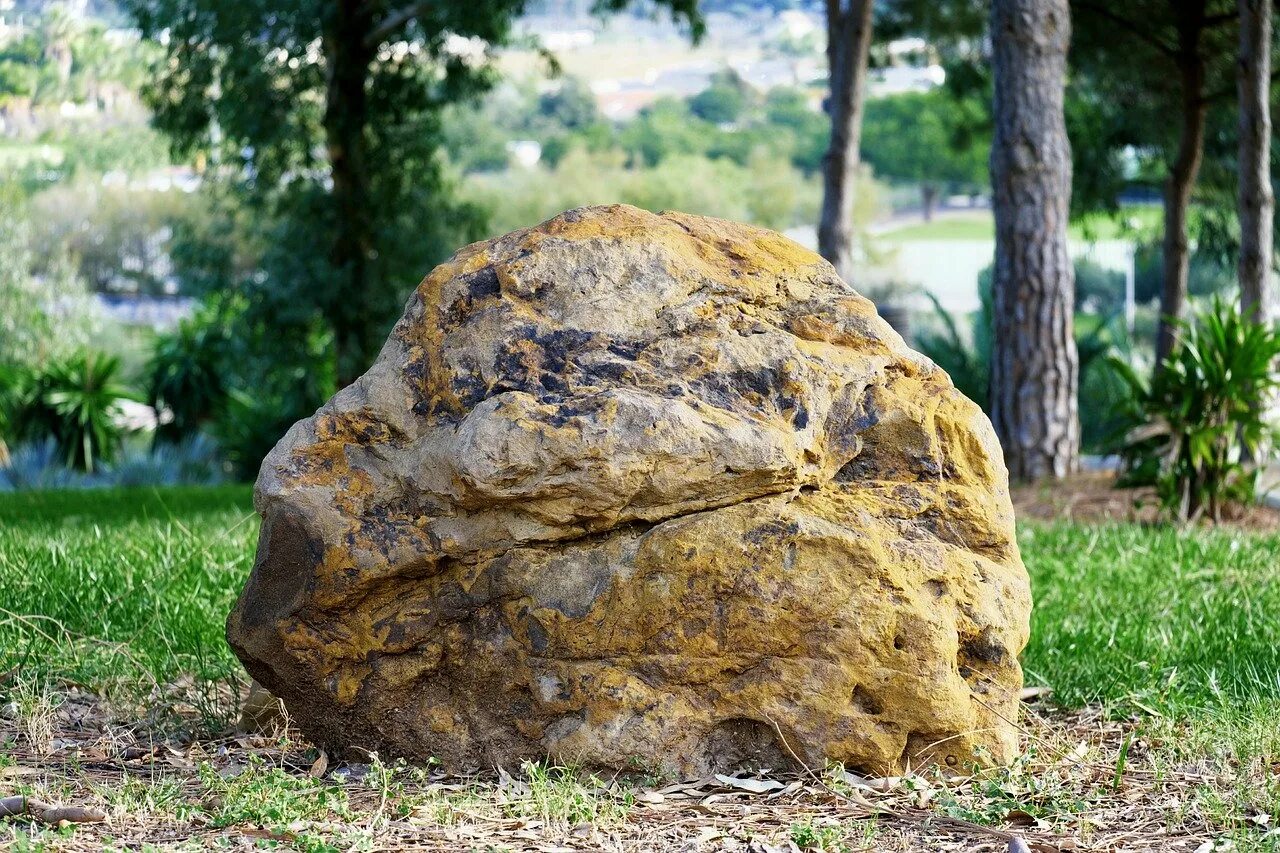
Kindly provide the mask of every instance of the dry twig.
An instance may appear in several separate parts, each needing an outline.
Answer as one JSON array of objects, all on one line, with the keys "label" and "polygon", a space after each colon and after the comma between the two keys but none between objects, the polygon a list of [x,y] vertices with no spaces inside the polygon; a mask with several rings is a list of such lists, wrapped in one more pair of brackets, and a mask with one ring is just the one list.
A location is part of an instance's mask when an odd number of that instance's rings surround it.
[{"label": "dry twig", "polygon": [[26,796],[19,795],[0,798],[0,818],[26,816],[47,824],[56,825],[64,822],[75,823],[100,822],[106,820],[106,814],[95,809],[71,806],[54,806]]}]

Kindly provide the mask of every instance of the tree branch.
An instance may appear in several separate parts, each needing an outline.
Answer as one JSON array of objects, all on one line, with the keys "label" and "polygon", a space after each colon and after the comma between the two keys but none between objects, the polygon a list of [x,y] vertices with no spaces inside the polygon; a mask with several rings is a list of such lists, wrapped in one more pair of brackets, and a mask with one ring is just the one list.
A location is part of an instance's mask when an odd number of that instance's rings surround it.
[{"label": "tree branch", "polygon": [[420,0],[404,7],[390,14],[378,25],[366,35],[363,43],[366,48],[375,48],[389,37],[404,27],[411,21],[422,14],[432,5],[431,0]]},{"label": "tree branch", "polygon": [[1237,20],[1239,16],[1238,10],[1214,15],[1204,17],[1202,21],[1205,28],[1210,28]]},{"label": "tree branch", "polygon": [[1096,14],[1120,26],[1139,38],[1167,58],[1176,59],[1177,53],[1175,48],[1165,43],[1152,34],[1142,29],[1140,25],[1128,19],[1116,14],[1106,7],[1079,0],[1075,0],[1074,6]]}]

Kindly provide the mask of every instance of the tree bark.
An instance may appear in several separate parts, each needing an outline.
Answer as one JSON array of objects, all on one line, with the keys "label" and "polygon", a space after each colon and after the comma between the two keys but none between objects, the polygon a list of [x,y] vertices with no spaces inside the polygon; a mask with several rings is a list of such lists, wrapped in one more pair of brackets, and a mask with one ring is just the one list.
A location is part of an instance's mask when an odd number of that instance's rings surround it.
[{"label": "tree bark", "polygon": [[1066,476],[1078,467],[1079,433],[1077,404],[1078,358],[1073,335],[1074,274],[1067,243],[1072,164],[1063,111],[1064,79],[1071,26],[1067,0],[993,0],[991,11],[994,83],[994,132],[991,161],[996,240],[993,286],[994,327],[990,385],[992,421],[1003,447],[1011,478],[1021,481]]},{"label": "tree bark", "polygon": [[873,0],[826,0],[827,26],[827,51],[830,81],[829,113],[831,122],[830,144],[823,160],[823,197],[818,233],[819,251],[846,281],[851,280],[851,266],[854,234],[852,210],[859,155],[869,49],[873,24]]},{"label": "tree bark", "polygon": [[1240,24],[1237,85],[1239,104],[1239,170],[1238,205],[1241,239],[1238,267],[1242,313],[1263,322],[1270,322],[1276,318],[1276,296],[1272,284],[1274,198],[1270,177],[1270,151],[1271,123],[1269,97],[1270,93],[1272,12],[1270,0],[1238,0]]},{"label": "tree bark", "polygon": [[362,0],[336,0],[325,28],[323,42],[328,64],[324,125],[331,178],[334,215],[334,239],[329,254],[338,285],[329,303],[328,319],[334,332],[340,385],[350,384],[363,370],[370,351],[368,309],[370,262],[375,246],[371,227],[372,205],[368,168],[366,128],[368,117],[366,84],[375,47],[366,46],[362,36],[373,27],[366,2]]},{"label": "tree bark", "polygon": [[931,222],[939,193],[938,187],[930,182],[923,182],[921,186],[922,217],[925,222]]},{"label": "tree bark", "polygon": [[1179,40],[1177,60],[1180,72],[1182,104],[1178,151],[1167,178],[1164,193],[1163,275],[1157,350],[1157,369],[1172,351],[1177,338],[1176,319],[1183,317],[1185,310],[1189,265],[1188,210],[1202,161],[1207,105],[1204,95],[1205,68],[1199,44],[1205,23],[1203,1],[1186,5],[1178,28]]}]

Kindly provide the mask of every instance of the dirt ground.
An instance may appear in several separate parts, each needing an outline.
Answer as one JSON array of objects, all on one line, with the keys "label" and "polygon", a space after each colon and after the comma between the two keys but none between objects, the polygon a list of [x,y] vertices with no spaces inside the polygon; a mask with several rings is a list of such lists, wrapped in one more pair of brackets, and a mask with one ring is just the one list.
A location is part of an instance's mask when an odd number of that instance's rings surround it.
[{"label": "dirt ground", "polygon": [[[1114,521],[1153,524],[1162,519],[1158,498],[1152,488],[1116,488],[1114,472],[1082,472],[1064,480],[1042,485],[1015,487],[1013,493],[1016,517],[1020,519],[1067,520],[1090,523]],[[1231,507],[1225,515],[1222,523],[1233,527],[1267,533],[1280,531],[1280,509],[1259,505],[1250,507]]]},{"label": "dirt ground", "polygon": [[678,782],[520,768],[487,769],[463,777],[393,765],[332,763],[288,729],[203,739],[174,735],[161,740],[142,726],[120,726],[98,698],[72,691],[40,719],[6,717],[0,721],[0,798],[17,792],[55,805],[85,808],[96,821],[53,826],[22,816],[0,820],[0,848],[36,846],[56,850],[252,848],[266,846],[308,850],[531,851],[751,851],[1053,851],[1058,850],[1211,851],[1224,829],[1208,805],[1187,793],[1214,786],[1213,769],[1169,766],[1157,759],[1159,737],[1092,710],[1070,714],[1038,709],[1039,695],[1024,706],[1025,757],[1010,768],[945,777],[932,768],[902,778],[864,779],[830,768],[789,775],[764,773]]}]

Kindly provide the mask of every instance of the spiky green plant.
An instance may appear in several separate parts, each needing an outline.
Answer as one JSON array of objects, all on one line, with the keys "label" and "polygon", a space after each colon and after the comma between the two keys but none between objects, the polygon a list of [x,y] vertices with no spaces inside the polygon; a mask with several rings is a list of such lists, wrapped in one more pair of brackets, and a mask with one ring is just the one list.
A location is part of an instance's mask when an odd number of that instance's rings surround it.
[{"label": "spiky green plant", "polygon": [[1127,482],[1155,484],[1163,506],[1181,521],[1193,520],[1206,513],[1217,522],[1226,504],[1254,502],[1261,459],[1265,461],[1280,437],[1280,431],[1269,418],[1268,408],[1280,386],[1276,363],[1280,355],[1280,326],[1260,323],[1242,315],[1238,308],[1215,297],[1210,307],[1189,320],[1178,320],[1179,338],[1174,350],[1149,382],[1122,359],[1113,359],[1113,365],[1134,391],[1136,426],[1129,432],[1122,450],[1126,463]]}]

